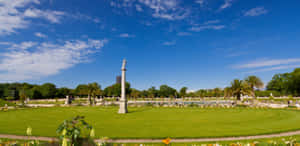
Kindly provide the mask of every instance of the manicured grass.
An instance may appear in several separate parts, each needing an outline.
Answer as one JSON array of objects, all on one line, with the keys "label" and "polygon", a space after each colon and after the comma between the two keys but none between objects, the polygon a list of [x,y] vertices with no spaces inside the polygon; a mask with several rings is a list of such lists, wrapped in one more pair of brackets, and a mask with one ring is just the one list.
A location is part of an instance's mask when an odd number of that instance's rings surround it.
[{"label": "manicured grass", "polygon": [[25,135],[27,126],[31,126],[33,130],[33,135],[40,136],[57,136],[55,132],[58,126],[63,120],[68,119],[77,115],[83,115],[90,124],[94,126],[97,137],[105,136],[111,138],[163,138],[167,137],[176,138],[220,137],[227,136],[254,135],[270,133],[274,133],[293,130],[300,129],[300,111],[279,109],[252,109],[242,108],[220,109],[183,108],[152,108],[148,107],[138,108],[129,108],[130,114],[122,115],[117,114],[118,107],[56,107],[52,108],[41,108],[33,109],[11,110],[7,112],[0,112],[0,134],[10,134]]}]

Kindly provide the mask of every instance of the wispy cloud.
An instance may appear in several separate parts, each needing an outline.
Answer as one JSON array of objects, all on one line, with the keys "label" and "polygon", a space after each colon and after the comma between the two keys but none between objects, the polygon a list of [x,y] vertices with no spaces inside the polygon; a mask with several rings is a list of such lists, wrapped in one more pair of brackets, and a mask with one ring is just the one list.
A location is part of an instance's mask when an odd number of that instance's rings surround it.
[{"label": "wispy cloud", "polygon": [[245,72],[250,74],[251,72],[253,74],[254,73],[263,72],[272,71],[279,70],[290,69],[299,68],[300,66],[300,64],[296,65],[283,65],[274,67],[259,69],[247,72]]},{"label": "wispy cloud", "polygon": [[61,11],[57,11],[47,10],[43,11],[38,9],[32,8],[33,9],[28,9],[24,12],[24,16],[26,17],[35,18],[42,18],[48,20],[52,23],[60,23],[62,18],[62,16],[66,15],[67,14]]},{"label": "wispy cloud", "polygon": [[222,10],[228,8],[232,6],[233,0],[225,0],[223,5],[220,6],[219,10]]},{"label": "wispy cloud", "polygon": [[11,47],[10,47],[6,49],[15,50],[26,50],[26,49],[34,47],[34,46],[38,44],[36,42],[28,41],[27,42],[23,42],[19,44],[11,44]]},{"label": "wispy cloud", "polygon": [[[26,49],[13,49],[1,54],[0,65],[0,81],[4,82],[23,81],[21,80],[36,79],[48,76],[57,74],[63,70],[74,66],[77,64],[88,61],[88,55],[96,52],[103,47],[107,40],[97,40],[89,39],[85,41],[81,40],[64,41],[63,43],[59,43],[55,44],[46,42],[42,43],[35,42],[31,42],[32,45],[28,45],[28,47],[34,47],[33,52]],[[21,46],[25,43],[18,44],[10,43],[13,45],[8,48],[16,46]]]},{"label": "wispy cloud", "polygon": [[143,10],[141,6],[142,5],[136,4],[135,6],[137,11],[142,12]]},{"label": "wispy cloud", "polygon": [[163,42],[163,45],[167,46],[171,46],[176,44],[176,42],[174,41],[165,41],[167,42]]},{"label": "wispy cloud", "polygon": [[191,33],[187,32],[178,32],[177,35],[180,36],[188,36],[193,35]]},{"label": "wispy cloud", "polygon": [[220,20],[211,20],[204,22],[205,25],[212,24],[220,23]]},{"label": "wispy cloud", "polygon": [[61,16],[64,15],[64,12],[58,11],[46,10],[42,10],[34,8],[35,5],[39,5],[41,1],[37,0],[0,0],[0,35],[7,35],[16,32],[17,29],[23,29],[28,27],[31,22],[29,18],[33,19],[34,18],[40,18],[48,20],[53,23],[59,23],[61,19]]},{"label": "wispy cloud", "polygon": [[263,7],[258,7],[251,9],[245,12],[244,15],[245,16],[257,16],[262,15],[268,13],[268,11]]},{"label": "wispy cloud", "polygon": [[44,34],[39,32],[36,32],[34,35],[41,38],[46,38],[48,36]]},{"label": "wispy cloud", "polygon": [[195,3],[200,4],[198,5],[203,6],[205,2],[205,0],[195,0]]},{"label": "wispy cloud", "polygon": [[205,25],[201,26],[194,26],[189,29],[191,31],[199,32],[205,30],[211,29],[216,30],[220,30],[226,27],[224,26],[226,25]]},{"label": "wispy cloud", "polygon": [[279,65],[285,65],[295,63],[300,63],[300,58],[291,58],[289,59],[266,59],[258,60],[243,64],[238,65],[234,65],[233,68],[241,69],[254,68],[267,67]]},{"label": "wispy cloud", "polygon": [[180,20],[186,18],[189,14],[189,9],[183,8],[178,0],[124,0],[113,0],[115,1],[111,1],[110,4],[112,7],[123,8],[133,8],[137,11],[140,12],[144,12],[144,9],[148,9],[152,17],[157,18],[168,20]]},{"label": "wispy cloud", "polygon": [[202,24],[191,24],[194,25],[190,28],[189,29],[190,31],[199,32],[205,30],[210,30],[208,29],[216,30],[220,30],[225,28],[226,26],[222,24],[220,24],[220,20],[209,20],[207,21]]},{"label": "wispy cloud", "polygon": [[132,35],[127,33],[123,33],[119,35],[119,37],[124,38],[131,38],[136,36],[134,35]]}]

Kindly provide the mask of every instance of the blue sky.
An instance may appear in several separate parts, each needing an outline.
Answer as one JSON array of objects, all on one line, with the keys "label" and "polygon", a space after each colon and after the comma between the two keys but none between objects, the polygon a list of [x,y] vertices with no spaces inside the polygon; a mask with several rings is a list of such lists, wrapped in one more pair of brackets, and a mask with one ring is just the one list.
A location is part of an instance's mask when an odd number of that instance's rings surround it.
[{"label": "blue sky", "polygon": [[178,89],[183,86],[187,86],[191,90],[206,88],[224,87],[230,84],[231,80],[238,78],[242,79],[249,75],[257,75],[265,82],[269,81],[275,73],[291,72],[295,67],[300,67],[299,46],[300,39],[299,35],[300,17],[299,1],[295,0],[284,1],[280,0],[269,1],[253,0],[106,0],[92,0],[86,1],[74,0],[0,0],[0,82],[27,82],[41,84],[47,82],[55,83],[59,87],[67,86],[72,88],[81,83],[98,82],[104,87],[113,84],[116,76],[120,74],[121,63],[123,58],[128,59],[128,67],[127,78],[133,87],[139,89],[146,89],[152,86],[158,87],[162,84],[167,84]]}]

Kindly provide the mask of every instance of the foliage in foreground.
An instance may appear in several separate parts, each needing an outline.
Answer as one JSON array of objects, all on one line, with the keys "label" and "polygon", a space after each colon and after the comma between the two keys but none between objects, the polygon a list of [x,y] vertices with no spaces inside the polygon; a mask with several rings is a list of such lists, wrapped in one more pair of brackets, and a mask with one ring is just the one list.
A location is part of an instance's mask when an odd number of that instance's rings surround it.
[{"label": "foliage in foreground", "polygon": [[[85,142],[89,143],[89,138],[95,136],[94,131],[90,125],[85,121],[83,116],[77,116],[70,120],[65,120],[58,128],[56,132],[60,135],[60,137],[62,140],[62,144],[63,146],[67,146],[68,144],[68,140],[66,139],[69,139],[70,143],[70,145],[74,146],[78,146],[83,145],[81,144]],[[82,138],[82,134],[85,132],[90,132],[90,135],[84,136]]]}]

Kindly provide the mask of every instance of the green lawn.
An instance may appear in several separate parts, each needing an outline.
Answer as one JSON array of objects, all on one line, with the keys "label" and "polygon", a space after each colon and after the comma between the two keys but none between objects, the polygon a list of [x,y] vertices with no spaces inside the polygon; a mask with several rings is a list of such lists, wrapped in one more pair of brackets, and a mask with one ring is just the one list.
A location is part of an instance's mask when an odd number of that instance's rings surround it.
[{"label": "green lawn", "polygon": [[31,126],[33,130],[33,135],[40,136],[56,136],[55,130],[64,119],[68,119],[77,115],[84,115],[89,123],[95,127],[97,137],[106,136],[110,138],[163,138],[167,137],[176,138],[211,137],[233,136],[246,135],[253,135],[286,131],[300,129],[300,111],[292,110],[266,109],[250,109],[242,108],[220,109],[183,108],[152,108],[148,107],[140,108],[129,108],[130,114],[122,115],[117,114],[117,107],[55,107],[53,108],[40,108],[34,109],[12,110],[5,112],[0,112],[0,134],[10,134],[25,135],[27,126]]}]

